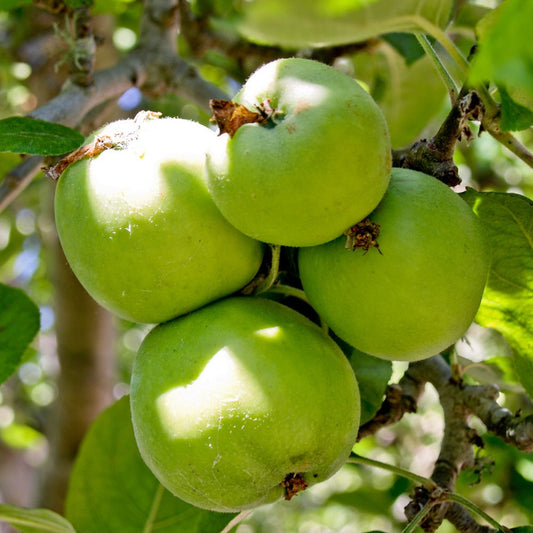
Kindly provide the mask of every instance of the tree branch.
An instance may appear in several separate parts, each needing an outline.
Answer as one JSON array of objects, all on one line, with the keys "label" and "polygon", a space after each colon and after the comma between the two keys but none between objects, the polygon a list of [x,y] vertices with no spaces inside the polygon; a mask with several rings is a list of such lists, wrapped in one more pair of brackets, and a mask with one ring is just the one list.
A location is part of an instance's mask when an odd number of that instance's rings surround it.
[{"label": "tree branch", "polygon": [[435,177],[449,186],[457,186],[461,181],[458,171],[453,159],[456,143],[464,137],[472,139],[472,134],[468,125],[468,120],[480,119],[482,112],[482,103],[476,92],[468,92],[463,88],[445,120],[434,137],[417,141],[410,147],[405,150],[393,150],[393,166],[407,168],[420,171]]},{"label": "tree branch", "polygon": [[[440,354],[431,358],[411,363],[398,384],[388,386],[383,404],[373,419],[360,427],[358,441],[377,432],[382,428],[399,421],[405,413],[416,412],[418,401],[424,390],[426,383],[431,383],[438,392],[444,415],[445,427],[440,453],[435,465],[431,478],[439,488],[449,494],[453,491],[458,475],[462,470],[475,466],[474,445],[483,446],[482,440],[469,425],[470,418],[475,415],[485,424],[488,430],[519,449],[526,452],[533,450],[533,415],[523,417],[514,415],[497,403],[498,388],[493,385],[464,385],[461,380],[455,378],[449,365]],[[411,521],[429,500],[434,499],[432,507],[420,526],[427,532],[435,531],[446,518],[460,531],[471,533],[485,533],[496,531],[490,527],[479,524],[461,504],[447,499],[437,501],[432,491],[426,487],[418,487],[411,502],[405,508],[406,517]]]},{"label": "tree branch", "polygon": [[[467,386],[453,377],[450,367],[440,355],[429,359],[412,364],[413,370],[427,378],[437,390],[444,413],[445,427],[440,453],[435,465],[431,478],[440,487],[451,492],[454,488],[458,475],[462,470],[475,466],[473,444],[483,445],[482,441],[475,430],[470,427],[468,423],[472,415],[478,416],[486,425],[488,430],[500,436],[509,443],[525,451],[533,450],[533,416],[522,418],[513,416],[508,410],[501,407],[496,401],[498,390],[496,386]],[[434,532],[446,518],[459,530],[472,533],[483,533],[495,530],[490,527],[479,525],[465,508],[455,502],[445,501],[434,506],[421,524],[424,531]],[[406,508],[406,515],[410,520],[426,502],[427,495],[420,488],[412,501]]]},{"label": "tree branch", "polygon": [[486,385],[482,386],[468,386],[464,387],[462,396],[465,404],[469,409],[473,413],[481,420],[486,427],[488,431],[499,437],[507,443],[513,445],[522,452],[529,453],[533,452],[533,415],[523,416],[516,415],[512,413],[507,409],[500,406],[496,400],[499,394],[499,388],[495,385]]},{"label": "tree branch", "polygon": [[[227,98],[226,94],[217,87],[203,79],[196,70],[175,53],[175,43],[178,31],[175,0],[147,0],[141,24],[139,46],[112,67],[94,73],[90,85],[83,85],[69,80],[57,96],[32,112],[30,116],[51,122],[59,123],[72,127],[79,127],[90,112],[94,109],[117,98],[132,87],[140,87],[153,94],[173,92],[181,94],[202,108],[209,112],[209,98]],[[0,185],[0,213],[28,185],[37,173],[33,165],[25,161],[12,170]]]},{"label": "tree branch", "polygon": [[407,371],[398,384],[390,385],[387,389],[385,399],[375,416],[369,421],[361,426],[358,433],[357,442],[376,433],[381,429],[397,422],[407,413],[416,413],[418,401],[424,390],[425,381],[416,379]]},{"label": "tree branch", "polygon": [[39,156],[32,156],[23,159],[21,163],[9,171],[0,185],[0,213],[27,187],[38,173],[39,173],[43,158]]}]

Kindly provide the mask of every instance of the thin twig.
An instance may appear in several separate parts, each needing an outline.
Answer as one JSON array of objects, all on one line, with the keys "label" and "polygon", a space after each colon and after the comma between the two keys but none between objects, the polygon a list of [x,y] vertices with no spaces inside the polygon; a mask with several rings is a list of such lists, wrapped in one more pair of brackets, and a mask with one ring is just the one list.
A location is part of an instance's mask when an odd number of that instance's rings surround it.
[{"label": "thin twig", "polygon": [[428,57],[431,59],[436,69],[444,84],[447,88],[450,95],[452,106],[455,102],[460,89],[450,73],[439,57],[426,35],[417,32],[415,35],[419,43]]},{"label": "thin twig", "polygon": [[39,172],[43,159],[41,156],[30,156],[22,161],[19,165],[11,169],[0,184],[0,213],[18,197],[21,193],[32,181]]},{"label": "thin twig", "polygon": [[[140,46],[128,54],[112,67],[97,72],[93,75],[91,85],[85,86],[69,82],[56,97],[33,111],[30,115],[36,118],[78,128],[84,119],[93,109],[117,98],[127,90],[133,87],[145,88],[152,91],[156,85],[159,91],[179,93],[207,111],[209,98],[223,98],[227,96],[221,89],[203,79],[196,70],[174,52],[174,44],[178,29],[176,22],[170,23],[168,17],[162,16],[165,6],[172,15],[175,9],[175,1],[159,2],[152,0],[146,2],[142,20],[140,33],[142,37]],[[0,185],[0,211],[16,198],[32,180],[37,173],[35,168],[27,162],[12,170]],[[161,26],[154,24],[154,20],[161,20]]]}]

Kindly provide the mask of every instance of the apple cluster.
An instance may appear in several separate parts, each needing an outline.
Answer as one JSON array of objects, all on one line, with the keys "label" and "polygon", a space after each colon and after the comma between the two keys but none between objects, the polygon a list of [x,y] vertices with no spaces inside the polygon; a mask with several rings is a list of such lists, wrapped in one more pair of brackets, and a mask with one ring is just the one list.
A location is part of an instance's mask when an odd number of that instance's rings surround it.
[{"label": "apple cluster", "polygon": [[290,58],[270,62],[253,73],[232,101],[212,102],[219,132],[189,120],[156,117],[152,112],[106,125],[87,140],[93,147],[106,146],[71,164],[59,178],[55,199],[57,229],[66,257],[77,277],[94,299],[121,318],[156,325],[143,341],[134,364],[131,386],[132,419],[141,457],[167,489],[191,504],[218,511],[235,511],[286,498],[334,474],[346,460],[357,437],[360,409],[359,385],[347,359],[327,331],[293,309],[260,295],[244,296],[241,291],[257,277],[268,245],[289,247],[296,253],[300,284],[315,313],[339,337],[357,349],[385,359],[413,361],[434,355],[459,339],[471,324],[480,302],[488,271],[489,257],[483,231],[473,212],[457,194],[430,176],[407,169],[391,169],[391,148],[387,125],[380,110],[369,94],[350,76],[313,60]]}]

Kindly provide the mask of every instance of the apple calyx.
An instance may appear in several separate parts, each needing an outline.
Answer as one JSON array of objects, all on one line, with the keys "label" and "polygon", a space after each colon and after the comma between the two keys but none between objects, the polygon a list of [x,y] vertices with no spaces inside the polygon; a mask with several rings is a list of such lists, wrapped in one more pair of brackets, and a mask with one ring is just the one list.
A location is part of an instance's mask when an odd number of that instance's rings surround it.
[{"label": "apple calyx", "polygon": [[140,124],[147,120],[155,119],[160,117],[162,113],[150,111],[139,111],[132,121],[128,121],[130,127],[124,129],[113,133],[113,135],[96,135],[91,142],[78,148],[63,158],[54,165],[41,168],[50,179],[56,181],[65,170],[72,164],[85,158],[94,157],[106,150],[111,149],[123,149],[133,140],[137,139]]},{"label": "apple calyx", "polygon": [[228,133],[230,137],[233,137],[238,129],[243,125],[253,123],[266,124],[274,120],[276,116],[280,114],[280,111],[271,107],[270,99],[266,99],[256,106],[256,111],[251,111],[244,106],[231,100],[217,99],[211,99],[209,103],[213,113],[210,121],[216,123],[219,129],[218,136],[224,133]]},{"label": "apple calyx", "polygon": [[377,240],[380,233],[380,225],[371,221],[369,218],[366,218],[354,225],[344,232],[347,238],[345,248],[352,251],[362,248],[365,254],[373,247],[376,248],[379,253],[382,254]]},{"label": "apple calyx", "polygon": [[308,487],[308,482],[306,481],[301,473],[288,473],[285,477],[281,483],[281,485],[285,490],[284,499],[288,501],[292,499],[295,495],[304,490]]}]

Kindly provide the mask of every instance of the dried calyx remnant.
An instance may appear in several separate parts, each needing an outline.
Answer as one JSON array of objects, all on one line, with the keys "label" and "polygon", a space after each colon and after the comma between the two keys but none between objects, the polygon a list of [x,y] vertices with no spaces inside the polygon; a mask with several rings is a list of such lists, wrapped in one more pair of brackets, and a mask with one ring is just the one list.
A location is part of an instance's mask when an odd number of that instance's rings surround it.
[{"label": "dried calyx remnant", "polygon": [[285,494],[284,499],[288,501],[298,493],[304,490],[309,486],[307,482],[300,473],[288,473],[283,480],[280,485],[285,489]]},{"label": "dried calyx remnant", "polygon": [[270,99],[266,99],[255,107],[256,111],[251,111],[244,106],[231,100],[215,99],[211,99],[209,103],[214,115],[209,119],[216,123],[219,129],[219,134],[228,133],[230,137],[233,137],[238,129],[243,125],[253,123],[266,124],[274,120],[280,113],[280,111],[271,107]]},{"label": "dried calyx remnant", "polygon": [[380,233],[380,225],[369,220],[369,217],[359,222],[344,232],[347,238],[345,248],[354,251],[360,248],[362,248],[366,254],[372,247],[376,248],[379,253],[382,254],[377,241]]},{"label": "dried calyx remnant", "polygon": [[57,180],[64,171],[72,164],[82,159],[95,156],[108,149],[121,149],[128,145],[133,139],[137,138],[139,127],[142,122],[160,117],[162,113],[149,111],[141,111],[134,117],[133,121],[129,121],[130,128],[125,128],[124,131],[118,131],[111,135],[96,135],[94,139],[89,143],[84,145],[70,153],[53,166],[43,167],[42,170],[47,176],[53,180]]}]

